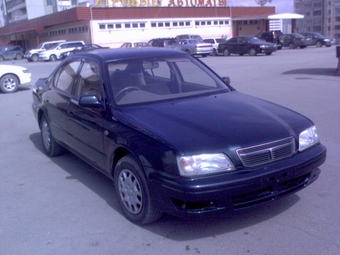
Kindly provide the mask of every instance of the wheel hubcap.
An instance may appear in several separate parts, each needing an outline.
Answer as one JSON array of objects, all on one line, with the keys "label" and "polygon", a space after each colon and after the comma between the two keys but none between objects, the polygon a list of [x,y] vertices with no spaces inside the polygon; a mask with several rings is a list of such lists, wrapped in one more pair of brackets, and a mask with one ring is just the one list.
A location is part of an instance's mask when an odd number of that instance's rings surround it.
[{"label": "wheel hubcap", "polygon": [[50,149],[51,141],[51,135],[49,126],[47,122],[45,121],[43,121],[41,129],[43,141],[45,147],[48,151]]},{"label": "wheel hubcap", "polygon": [[11,78],[7,78],[4,82],[3,84],[5,89],[9,91],[10,91],[14,89],[15,89],[16,85],[15,81],[13,81],[15,80]]},{"label": "wheel hubcap", "polygon": [[137,214],[141,211],[142,207],[142,193],[140,184],[134,173],[127,169],[124,169],[119,175],[118,185],[119,193],[120,198],[123,203],[124,207],[131,213],[133,214]]}]

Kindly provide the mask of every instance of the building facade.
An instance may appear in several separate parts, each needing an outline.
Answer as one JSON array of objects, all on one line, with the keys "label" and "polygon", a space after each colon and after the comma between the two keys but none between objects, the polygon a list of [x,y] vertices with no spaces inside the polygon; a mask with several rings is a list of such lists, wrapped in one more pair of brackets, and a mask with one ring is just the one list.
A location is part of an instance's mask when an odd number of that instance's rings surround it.
[{"label": "building facade", "polygon": [[212,37],[220,37],[224,36],[228,38],[239,35],[254,35],[258,33],[269,29],[269,23],[268,16],[275,13],[275,7],[104,7],[91,6],[87,7],[77,7],[37,18],[16,22],[0,28],[0,44],[4,45],[9,44],[19,45],[26,50],[33,48],[43,42],[63,39],[68,41],[77,40],[82,40],[86,43],[92,43],[112,47],[118,47],[123,43],[127,41],[147,41],[154,38],[161,37],[170,37],[182,34],[200,34],[203,38]]},{"label": "building facade", "polygon": [[340,0],[294,0],[294,12],[304,15],[304,19],[297,20],[296,24],[297,32],[310,32],[308,31],[318,32],[326,36],[334,38],[340,43]]}]

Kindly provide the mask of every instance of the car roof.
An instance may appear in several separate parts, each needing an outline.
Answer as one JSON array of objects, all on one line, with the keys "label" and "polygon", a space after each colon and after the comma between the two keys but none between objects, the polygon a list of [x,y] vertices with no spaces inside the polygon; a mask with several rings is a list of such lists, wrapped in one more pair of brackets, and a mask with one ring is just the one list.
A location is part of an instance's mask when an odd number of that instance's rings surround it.
[{"label": "car roof", "polygon": [[79,53],[69,56],[76,58],[89,56],[105,62],[110,60],[129,59],[141,57],[154,57],[161,56],[165,57],[180,56],[189,56],[186,52],[178,50],[170,49],[166,48],[150,47],[150,48],[147,47],[143,48],[126,48],[104,49],[100,49],[87,52],[83,53]]}]

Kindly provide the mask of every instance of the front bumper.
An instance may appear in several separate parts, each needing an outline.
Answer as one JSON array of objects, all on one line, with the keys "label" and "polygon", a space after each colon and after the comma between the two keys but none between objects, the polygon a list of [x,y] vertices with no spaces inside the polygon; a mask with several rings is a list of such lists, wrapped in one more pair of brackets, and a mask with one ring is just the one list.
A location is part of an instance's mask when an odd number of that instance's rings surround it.
[{"label": "front bumper", "polygon": [[185,218],[194,218],[222,214],[247,208],[281,198],[294,193],[308,186],[318,178],[320,171],[318,167],[324,163],[326,159],[326,148],[320,144],[294,157],[275,162],[261,167],[236,171],[233,172],[196,178],[182,178],[184,177],[173,178],[157,173],[150,174],[150,188],[156,207],[160,210],[170,214]]}]

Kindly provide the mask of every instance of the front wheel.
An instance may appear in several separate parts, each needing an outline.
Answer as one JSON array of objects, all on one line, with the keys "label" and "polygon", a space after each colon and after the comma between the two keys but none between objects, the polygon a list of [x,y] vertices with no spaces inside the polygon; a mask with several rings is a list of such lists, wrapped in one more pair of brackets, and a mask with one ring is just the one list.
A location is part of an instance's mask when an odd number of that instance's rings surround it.
[{"label": "front wheel", "polygon": [[114,184],[118,200],[123,212],[127,219],[134,223],[142,225],[150,223],[157,220],[161,217],[162,213],[154,208],[154,206],[152,205],[150,193],[148,188],[147,181],[141,168],[137,161],[130,155],[127,155],[119,160],[116,166],[114,173]]},{"label": "front wheel", "polygon": [[17,91],[17,90],[19,86],[19,79],[15,76],[11,74],[5,74],[0,80],[0,88],[1,92],[5,93],[9,93]]},{"label": "front wheel", "polygon": [[49,122],[45,116],[42,116],[40,123],[41,136],[43,144],[44,149],[47,155],[51,157],[57,156],[61,154],[64,150],[64,148],[58,143],[57,143],[52,135]]},{"label": "front wheel", "polygon": [[257,55],[257,51],[253,48],[252,47],[249,51],[249,54],[252,56],[256,56]]},{"label": "front wheel", "polygon": [[56,61],[57,59],[56,54],[55,56],[54,54],[50,56],[49,59],[51,61]]},{"label": "front wheel", "polygon": [[316,47],[320,48],[321,46],[322,48],[322,42],[318,41],[316,43]]},{"label": "front wheel", "polygon": [[36,62],[40,61],[39,60],[39,55],[37,54],[33,54],[31,57],[31,61]]},{"label": "front wheel", "polygon": [[289,43],[288,47],[290,48],[288,49],[295,49],[295,44],[293,43]]},{"label": "front wheel", "polygon": [[224,56],[230,56],[230,52],[228,48],[225,48],[223,51]]}]

